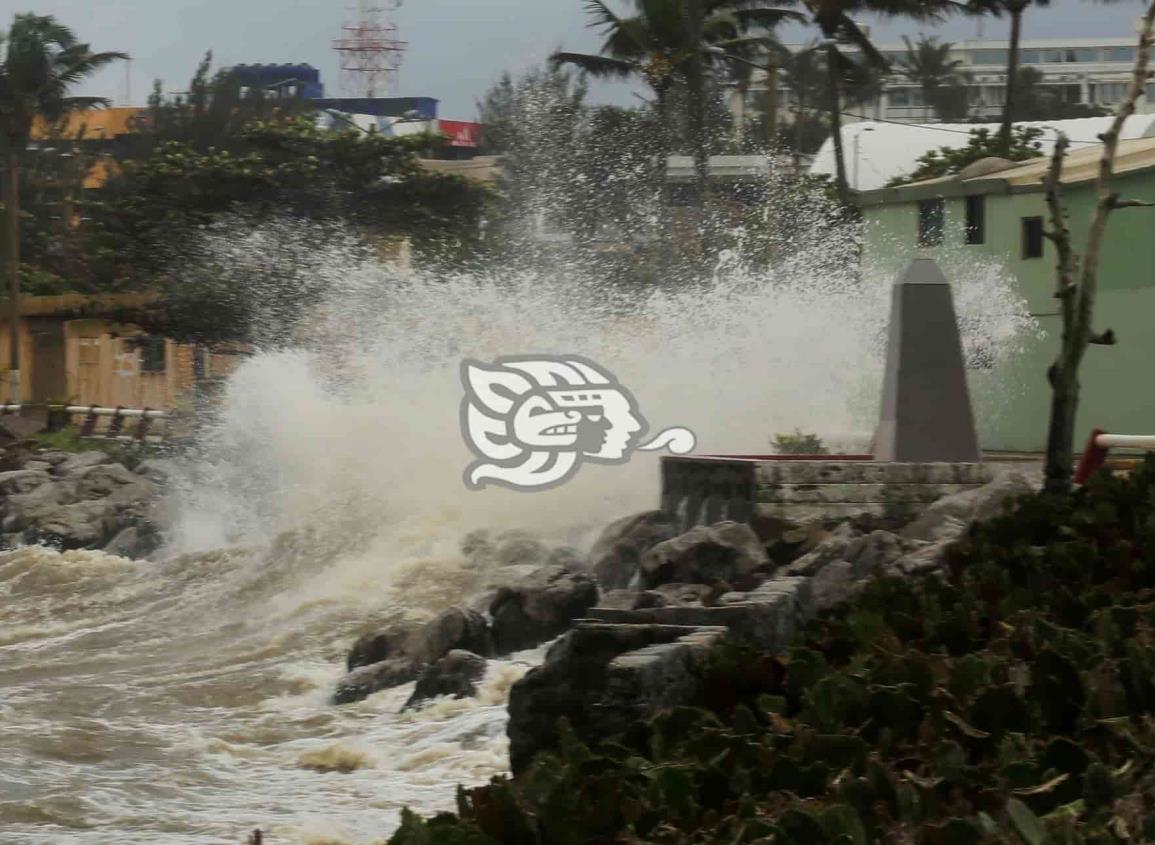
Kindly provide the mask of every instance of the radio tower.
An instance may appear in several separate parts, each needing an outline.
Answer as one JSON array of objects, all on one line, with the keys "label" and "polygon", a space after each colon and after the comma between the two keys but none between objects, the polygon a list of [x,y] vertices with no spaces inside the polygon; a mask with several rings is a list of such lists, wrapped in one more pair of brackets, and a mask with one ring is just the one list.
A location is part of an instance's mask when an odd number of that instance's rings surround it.
[{"label": "radio tower", "polygon": [[342,90],[347,96],[373,98],[396,93],[399,69],[409,45],[398,38],[398,29],[393,14],[402,4],[402,0],[356,0],[356,6],[351,11],[351,16],[342,27],[342,37],[333,41],[333,49],[339,53],[342,73]]}]

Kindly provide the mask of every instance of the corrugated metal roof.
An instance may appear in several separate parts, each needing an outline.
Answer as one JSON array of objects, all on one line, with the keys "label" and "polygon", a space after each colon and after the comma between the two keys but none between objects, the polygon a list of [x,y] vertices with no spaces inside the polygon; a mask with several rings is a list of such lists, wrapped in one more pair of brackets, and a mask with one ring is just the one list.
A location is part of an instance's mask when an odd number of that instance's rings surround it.
[{"label": "corrugated metal roof", "polygon": [[[971,130],[985,128],[993,133],[998,131],[998,124],[901,124],[870,121],[863,121],[845,125],[842,132],[848,180],[854,191],[871,191],[884,187],[894,179],[906,176],[915,170],[917,158],[941,147],[962,148],[969,144]],[[1072,151],[1097,145],[1099,135],[1107,130],[1113,117],[1020,123],[1015,125],[1037,127],[1044,131],[1040,140],[1043,154],[1049,154],[1060,131],[1071,140]],[[1129,139],[1155,135],[1155,114],[1133,115],[1125,122],[1121,137]],[[814,158],[810,173],[835,175],[835,164],[832,138],[828,137]]]},{"label": "corrugated metal roof", "polygon": [[[861,205],[873,205],[904,202],[936,196],[965,195],[998,192],[1026,192],[1042,190],[1044,179],[1050,165],[1050,157],[1046,156],[1020,163],[1006,169],[969,178],[950,176],[867,192],[860,196]],[[1116,157],[1114,172],[1119,175],[1155,168],[1155,137],[1121,140]],[[1102,150],[1102,144],[1069,152],[1064,162],[1062,180],[1063,185],[1075,185],[1097,179]]]}]

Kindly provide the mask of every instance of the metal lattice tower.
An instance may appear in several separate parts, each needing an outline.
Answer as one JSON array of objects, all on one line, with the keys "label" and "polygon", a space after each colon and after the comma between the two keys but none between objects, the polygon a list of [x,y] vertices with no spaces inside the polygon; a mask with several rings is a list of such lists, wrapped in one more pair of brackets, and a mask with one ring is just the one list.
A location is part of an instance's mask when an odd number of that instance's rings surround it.
[{"label": "metal lattice tower", "polygon": [[358,0],[342,29],[342,37],[333,41],[333,49],[339,53],[342,75],[341,89],[347,96],[372,98],[397,93],[398,75],[408,43],[399,39],[398,29],[393,14],[402,4],[402,0]]}]

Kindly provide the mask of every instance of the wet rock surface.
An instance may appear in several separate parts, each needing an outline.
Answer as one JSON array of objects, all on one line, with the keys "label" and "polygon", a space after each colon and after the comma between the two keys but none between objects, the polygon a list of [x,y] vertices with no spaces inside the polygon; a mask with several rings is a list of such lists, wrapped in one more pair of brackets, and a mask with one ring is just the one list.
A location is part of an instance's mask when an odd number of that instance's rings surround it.
[{"label": "wet rock surface", "polygon": [[669,583],[688,583],[711,584],[722,581],[731,582],[750,574],[770,562],[764,545],[752,528],[744,523],[722,522],[709,526],[697,526],[678,536],[654,546],[643,554],[640,565],[642,583],[648,588]]},{"label": "wet rock surface", "polygon": [[[770,651],[789,648],[800,628],[816,616],[852,598],[876,575],[917,576],[943,567],[948,549],[973,521],[991,517],[1036,487],[1023,475],[1005,472],[986,485],[939,499],[906,525],[869,517],[791,525],[781,520],[757,533],[748,525],[726,522],[696,528],[654,544],[640,555],[637,578],[622,584],[630,567],[605,550],[590,567],[596,575],[603,560],[609,588],[600,603],[586,612],[588,618],[555,643],[542,666],[526,675],[511,690],[509,732],[511,764],[515,772],[525,768],[536,752],[557,744],[557,719],[566,718],[580,738],[593,738],[620,732],[655,709],[693,702],[700,689],[701,656],[721,635]],[[665,524],[650,513],[614,522],[602,535],[607,550],[640,526]]]},{"label": "wet rock surface", "polygon": [[3,465],[10,468],[0,472],[0,539],[4,547],[38,543],[61,549],[102,549],[118,556],[145,558],[163,544],[156,506],[169,481],[177,474],[174,463],[157,457],[131,469],[100,450],[72,453],[12,447],[3,453]]},{"label": "wet rock surface", "polygon": [[519,582],[499,589],[489,608],[495,652],[500,655],[532,647],[557,637],[569,628],[575,620],[582,617],[598,601],[598,590],[594,580],[587,575],[556,566],[543,568]]},{"label": "wet rock surface", "polygon": [[478,683],[485,674],[487,663],[485,658],[477,654],[464,650],[453,650],[424,670],[418,678],[414,691],[404,706],[403,710],[415,709],[432,699],[443,696],[451,696],[457,699],[473,696],[476,692]]}]

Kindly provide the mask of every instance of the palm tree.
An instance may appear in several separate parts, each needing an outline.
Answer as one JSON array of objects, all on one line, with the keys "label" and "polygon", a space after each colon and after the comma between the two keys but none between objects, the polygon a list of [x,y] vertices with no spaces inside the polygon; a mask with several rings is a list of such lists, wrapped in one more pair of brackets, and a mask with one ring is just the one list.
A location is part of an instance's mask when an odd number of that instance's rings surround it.
[{"label": "palm tree", "polygon": [[550,58],[554,65],[570,64],[598,78],[642,79],[654,93],[660,128],[658,147],[663,169],[671,147],[668,108],[671,90],[678,84],[685,84],[689,94],[689,121],[700,198],[704,198],[708,182],[708,149],[705,134],[705,79],[710,68],[760,43],[766,43],[766,38],[746,35],[754,27],[768,28],[797,14],[757,0],[632,0],[637,14],[627,17],[616,15],[603,0],[586,0],[585,4],[592,21],[590,26],[601,28],[605,40],[598,55],[559,51]]},{"label": "palm tree", "polygon": [[945,121],[957,120],[965,117],[967,109],[965,84],[969,77],[962,69],[963,61],[951,58],[952,42],[941,42],[936,38],[922,36],[916,44],[904,36],[907,53],[897,61],[899,72],[911,82],[920,86],[926,104],[933,109],[938,118]]},{"label": "palm tree", "polygon": [[[867,67],[882,71],[888,70],[888,63],[870,41],[867,35],[855,20],[853,16],[876,15],[888,17],[908,17],[918,20],[937,20],[957,8],[953,0],[801,0],[809,15],[810,21],[822,32],[826,52],[830,126],[835,150],[837,192],[842,203],[849,207],[851,199],[847,180],[845,158],[841,134],[842,84]],[[840,44],[854,47],[862,54],[862,63],[857,65],[838,48]]]},{"label": "palm tree", "polygon": [[1005,14],[1011,19],[1003,114],[998,139],[999,149],[1005,154],[1011,147],[1011,133],[1016,111],[1016,94],[1019,81],[1019,62],[1023,15],[1029,6],[1046,7],[1050,6],[1050,0],[970,0],[970,11],[979,14],[989,14],[998,18]]},{"label": "palm tree", "polygon": [[10,315],[10,383],[8,402],[21,402],[19,330],[20,155],[26,150],[35,120],[57,121],[69,111],[107,105],[104,98],[68,96],[69,89],[112,62],[128,56],[115,52],[93,53],[88,45],[79,42],[73,32],[50,16],[17,13],[8,32],[0,36],[0,48],[5,49],[0,65],[0,142],[3,146],[6,179],[4,189],[6,260]]}]

